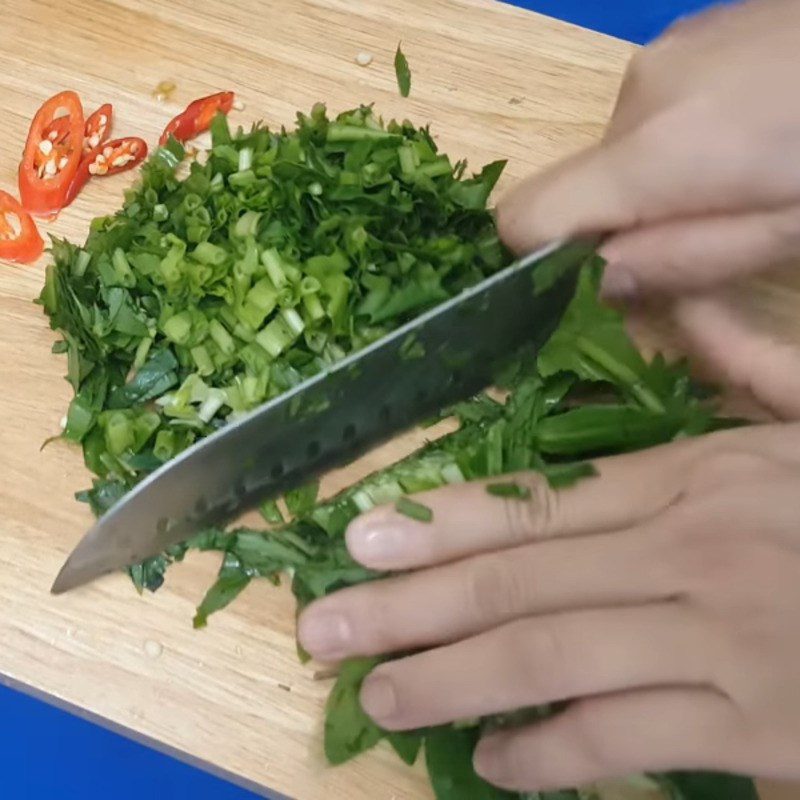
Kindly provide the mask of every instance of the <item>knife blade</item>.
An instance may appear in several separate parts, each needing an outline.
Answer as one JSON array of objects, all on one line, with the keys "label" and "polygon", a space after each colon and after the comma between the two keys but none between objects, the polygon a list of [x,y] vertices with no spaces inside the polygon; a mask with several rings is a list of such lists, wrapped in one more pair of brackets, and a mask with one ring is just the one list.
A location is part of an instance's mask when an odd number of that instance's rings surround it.
[{"label": "knife blade", "polygon": [[573,294],[579,266],[595,251],[593,243],[575,241],[548,245],[441,304],[200,441],[148,476],[97,521],[69,556],[53,584],[52,593],[62,593],[110,572],[154,556],[206,526],[224,524],[241,511],[299,486],[327,470],[346,463],[364,451],[452,403],[471,395],[490,384],[497,363],[527,341],[540,348],[557,326]]}]

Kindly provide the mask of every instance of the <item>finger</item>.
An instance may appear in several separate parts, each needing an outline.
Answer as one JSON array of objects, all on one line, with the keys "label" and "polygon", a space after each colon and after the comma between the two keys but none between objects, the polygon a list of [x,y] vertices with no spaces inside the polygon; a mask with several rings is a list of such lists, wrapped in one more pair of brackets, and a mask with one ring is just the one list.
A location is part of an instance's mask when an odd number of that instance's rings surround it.
[{"label": "finger", "polygon": [[750,392],[756,399],[781,419],[800,419],[800,347],[792,343],[778,340],[775,336],[750,326],[729,303],[719,297],[703,296],[696,298],[684,298],[676,305],[674,315],[677,323],[690,340],[692,348],[699,357],[708,361],[713,370],[729,385]]},{"label": "finger", "polygon": [[[625,135],[600,143],[521,183],[497,205],[497,223],[502,240],[513,250],[524,254],[549,241],[577,235],[632,229],[673,218],[743,212],[748,210],[786,205],[797,202],[800,165],[789,167],[762,147],[755,147],[747,132],[727,125],[725,138],[717,135],[721,122],[699,99],[657,114]],[[693,128],[692,138],[685,135],[687,121]],[[713,147],[697,143],[714,142]]]},{"label": "finger", "polygon": [[606,296],[616,299],[629,299],[635,295],[657,292],[680,293],[707,289],[745,275],[753,274],[781,264],[800,254],[800,207],[793,205],[782,209],[752,213],[673,220],[646,226],[616,234],[603,245],[601,252],[607,263],[603,289]]},{"label": "finger", "polygon": [[713,769],[741,771],[746,746],[740,719],[729,700],[707,688],[659,688],[621,693],[578,701],[554,718],[525,728],[494,733],[483,738],[476,749],[474,760],[476,770],[484,779],[503,788],[531,791],[553,789],[586,784],[602,779],[646,772],[660,772],[675,769]]},{"label": "finger", "polygon": [[[433,511],[432,522],[424,523],[411,519],[398,512],[394,506],[382,506],[356,518],[350,525],[346,535],[348,548],[355,559],[369,568],[399,570],[441,563],[477,553],[521,544],[530,541],[624,528],[655,515],[675,501],[680,494],[685,470],[699,448],[697,442],[685,441],[673,446],[597,461],[598,476],[583,480],[568,489],[554,491],[540,474],[531,472],[508,475],[488,480],[453,485],[414,496]],[[528,498],[498,497],[488,492],[486,485],[513,482],[530,494]]]},{"label": "finger", "polygon": [[361,696],[363,708],[382,727],[393,730],[417,728],[578,697],[652,685],[703,684],[710,682],[709,655],[714,649],[713,635],[696,614],[676,602],[631,608],[578,611],[517,621],[469,639],[379,666],[364,683]]},{"label": "finger", "polygon": [[323,661],[336,661],[351,656],[403,652],[462,639],[524,616],[572,609],[651,602],[669,598],[675,591],[669,537],[634,530],[585,538],[554,540],[486,554],[459,562],[340,591],[312,605],[301,618],[297,632],[302,646],[314,657]]}]

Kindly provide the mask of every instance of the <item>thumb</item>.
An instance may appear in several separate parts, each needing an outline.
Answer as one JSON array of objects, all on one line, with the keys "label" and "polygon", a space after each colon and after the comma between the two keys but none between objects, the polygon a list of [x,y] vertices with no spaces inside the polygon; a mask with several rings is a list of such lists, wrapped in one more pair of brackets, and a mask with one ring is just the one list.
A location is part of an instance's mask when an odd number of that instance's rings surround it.
[{"label": "thumb", "polygon": [[775,335],[750,325],[732,303],[719,296],[705,295],[678,300],[674,309],[674,318],[688,339],[692,350],[713,369],[725,383],[748,392],[760,403],[778,417],[784,419],[800,419],[800,344],[781,340]]}]

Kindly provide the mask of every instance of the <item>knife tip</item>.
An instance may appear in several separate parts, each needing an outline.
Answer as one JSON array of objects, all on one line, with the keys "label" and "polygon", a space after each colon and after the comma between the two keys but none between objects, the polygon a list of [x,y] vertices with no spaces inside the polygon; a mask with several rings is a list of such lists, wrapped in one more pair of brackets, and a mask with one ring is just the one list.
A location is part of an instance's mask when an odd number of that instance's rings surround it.
[{"label": "knife tip", "polygon": [[54,595],[59,595],[65,593],[70,587],[67,578],[68,572],[64,566],[59,572],[54,581],[50,589],[50,593]]},{"label": "knife tip", "polygon": [[51,595],[60,595],[75,588],[85,582],[81,574],[81,570],[75,568],[74,552],[62,566],[55,579],[50,589]]}]

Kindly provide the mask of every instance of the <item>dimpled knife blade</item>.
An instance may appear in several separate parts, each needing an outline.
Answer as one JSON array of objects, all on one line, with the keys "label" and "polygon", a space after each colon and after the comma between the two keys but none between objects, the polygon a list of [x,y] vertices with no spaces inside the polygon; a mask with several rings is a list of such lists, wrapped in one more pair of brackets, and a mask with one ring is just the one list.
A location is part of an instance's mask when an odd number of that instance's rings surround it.
[{"label": "dimpled knife blade", "polygon": [[205,526],[223,524],[240,512],[301,485],[329,469],[347,463],[371,447],[488,385],[498,362],[525,343],[541,346],[556,328],[572,296],[579,267],[595,251],[592,242],[554,243],[502,270],[263,405],[241,419],[208,436],[147,477],[99,519],[67,559],[51,590],[56,593],[67,591],[107,573],[134,564],[184,540]]}]

